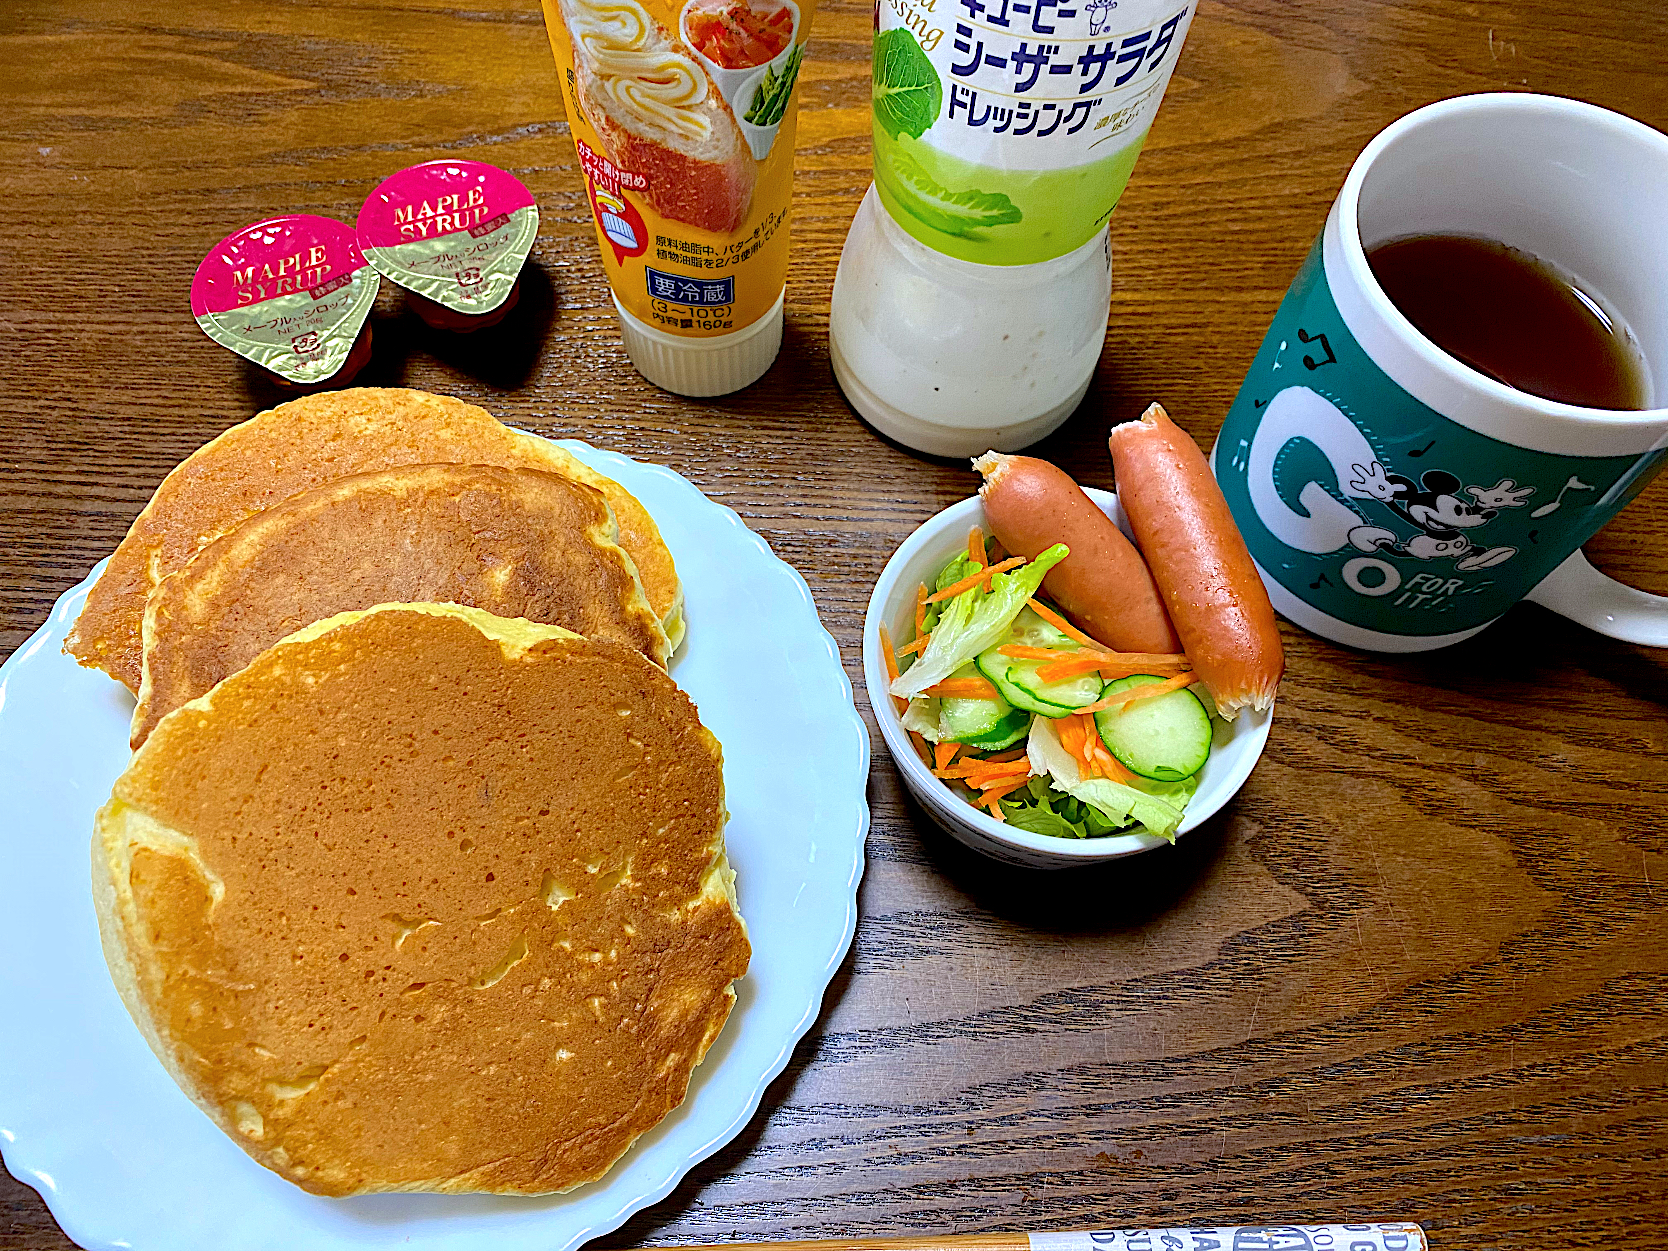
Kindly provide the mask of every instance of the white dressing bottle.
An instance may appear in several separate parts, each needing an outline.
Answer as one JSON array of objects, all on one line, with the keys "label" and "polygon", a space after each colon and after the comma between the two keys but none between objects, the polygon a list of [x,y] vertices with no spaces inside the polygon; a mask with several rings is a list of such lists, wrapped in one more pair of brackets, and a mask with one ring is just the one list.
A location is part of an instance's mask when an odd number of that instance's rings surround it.
[{"label": "white dressing bottle", "polygon": [[1057,428],[1081,401],[1101,352],[1111,296],[1107,222],[1135,164],[1193,17],[1190,0],[879,0],[872,80],[875,179],[850,227],[835,280],[830,317],[830,350],[836,377],[851,404],[875,429],[919,451],[950,457],[1019,449]]}]

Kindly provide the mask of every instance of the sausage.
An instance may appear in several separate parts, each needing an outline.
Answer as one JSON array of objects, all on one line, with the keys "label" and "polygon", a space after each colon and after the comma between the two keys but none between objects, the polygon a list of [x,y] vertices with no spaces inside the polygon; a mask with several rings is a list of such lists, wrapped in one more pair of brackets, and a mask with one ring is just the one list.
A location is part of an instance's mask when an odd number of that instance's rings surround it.
[{"label": "sausage", "polygon": [[1203,452],[1155,403],[1139,419],[1112,427],[1108,440],[1120,499],[1192,665],[1226,719],[1243,707],[1263,711],[1272,705],[1285,662],[1273,607]]},{"label": "sausage", "polygon": [[1174,654],[1182,645],[1166,614],[1157,586],[1140,553],[1069,475],[1048,462],[1033,458],[988,452],[972,464],[986,478],[979,491],[986,516],[998,540],[1011,553],[1031,559],[1058,541],[1070,547],[1070,555],[1046,575],[1041,587],[1082,630],[1116,651]]}]

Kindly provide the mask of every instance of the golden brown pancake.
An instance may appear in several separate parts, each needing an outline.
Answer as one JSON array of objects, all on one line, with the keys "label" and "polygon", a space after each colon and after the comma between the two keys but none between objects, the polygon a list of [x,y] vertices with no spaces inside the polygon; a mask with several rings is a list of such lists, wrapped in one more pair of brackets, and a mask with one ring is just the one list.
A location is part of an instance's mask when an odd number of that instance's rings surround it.
[{"label": "golden brown pancake", "polygon": [[279,406],[229,429],[182,462],[164,480],[112,556],[68,636],[64,649],[84,665],[103,669],[137,693],[142,677],[142,622],[146,598],[165,577],[182,567],[198,549],[247,518],[301,491],[354,474],[410,464],[471,463],[547,469],[594,487],[605,495],[620,527],[620,544],[633,557],[648,597],[675,649],[682,636],[681,591],[673,563],[651,516],[631,494],[547,441],[504,426],[483,409],[452,398],[404,389],[361,388],[310,395]]},{"label": "golden brown pancake", "polygon": [[164,718],[117,782],[93,837],[94,895],[112,977],[145,1037],[186,1093],[256,1160],[315,1194],[395,1190],[547,1194],[593,1180],[684,1098],[690,1074],[722,1028],[750,953],[725,856],[721,749],[670,677],[635,650],[453,605],[387,605],[318,622],[278,644],[208,693]]},{"label": "golden brown pancake", "polygon": [[148,599],[144,628],[144,675],[132,724],[131,745],[136,749],[164,714],[205,692],[285,636],[326,616],[389,602],[450,602],[478,607],[498,616],[560,625],[591,639],[616,642],[642,652],[664,667],[670,649],[658,617],[648,604],[631,559],[617,544],[616,522],[601,492],[549,471],[454,464],[403,467],[345,478],[302,492],[247,519],[197,552],[184,568],[164,579]]}]

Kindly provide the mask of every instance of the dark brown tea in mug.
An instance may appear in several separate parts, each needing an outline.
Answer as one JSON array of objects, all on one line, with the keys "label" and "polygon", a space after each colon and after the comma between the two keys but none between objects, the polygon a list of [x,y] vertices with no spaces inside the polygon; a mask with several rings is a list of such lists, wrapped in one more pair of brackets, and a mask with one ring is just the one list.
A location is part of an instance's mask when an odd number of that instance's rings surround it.
[{"label": "dark brown tea in mug", "polygon": [[1369,250],[1367,259],[1386,295],[1422,334],[1465,365],[1518,390],[1573,405],[1612,410],[1641,410],[1649,404],[1647,376],[1640,353],[1627,328],[1573,277],[1536,256],[1495,241],[1467,236],[1429,235],[1394,240]]}]

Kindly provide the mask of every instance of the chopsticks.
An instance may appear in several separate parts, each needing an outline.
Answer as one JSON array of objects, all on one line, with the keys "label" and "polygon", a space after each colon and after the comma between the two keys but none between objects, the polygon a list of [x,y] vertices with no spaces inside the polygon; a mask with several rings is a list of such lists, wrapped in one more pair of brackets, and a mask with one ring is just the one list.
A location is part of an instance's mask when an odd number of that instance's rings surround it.
[{"label": "chopsticks", "polygon": [[1430,1251],[1422,1226],[1412,1222],[1384,1222],[1218,1227],[1210,1226],[957,1235],[843,1239],[678,1246],[665,1251]]}]

